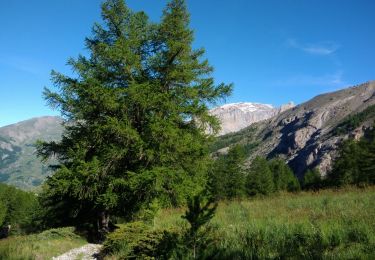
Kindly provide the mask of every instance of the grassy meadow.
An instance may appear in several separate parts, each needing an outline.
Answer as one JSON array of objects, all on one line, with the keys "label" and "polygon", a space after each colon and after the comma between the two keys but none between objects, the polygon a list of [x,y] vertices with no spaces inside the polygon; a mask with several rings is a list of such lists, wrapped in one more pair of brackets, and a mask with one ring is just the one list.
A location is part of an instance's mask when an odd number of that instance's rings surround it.
[{"label": "grassy meadow", "polygon": [[75,228],[59,228],[57,229],[51,229],[38,234],[19,236],[13,236],[6,239],[0,240],[0,259],[13,260],[43,260],[52,259],[53,256],[57,256],[66,252],[74,248],[79,247],[87,243],[85,239],[77,235],[73,232]]},{"label": "grassy meadow", "polygon": [[[252,199],[220,202],[215,216],[203,231],[204,236],[209,239],[204,249],[200,249],[197,259],[375,259],[375,187],[363,188],[365,189],[351,188],[336,190],[322,190],[317,192],[283,193],[267,197],[260,197]],[[0,259],[49,259],[86,243],[85,239],[73,233],[73,228],[50,229],[41,233],[25,236],[15,236],[0,241]],[[127,228],[127,237],[120,232],[114,233],[110,236],[115,244],[119,245],[118,252],[106,254],[105,259],[124,259],[124,251],[129,252],[129,247],[141,249],[146,251],[138,254],[143,256],[147,255],[147,251],[162,237],[162,230],[171,230],[178,233],[183,233],[188,227],[187,221],[181,218],[185,208],[160,210],[150,224],[139,223]],[[142,235],[146,228],[154,231],[150,235]],[[116,239],[122,242],[117,244]],[[128,225],[119,225],[125,227]]]},{"label": "grassy meadow", "polygon": [[[228,201],[219,203],[216,215],[211,221],[208,229],[213,239],[207,252],[203,253],[201,258],[222,259],[278,259],[282,258],[297,259],[375,259],[375,187],[363,189],[350,188],[338,190],[322,190],[318,192],[303,192],[294,194],[286,193],[275,195],[271,197],[257,198],[250,200]],[[161,229],[182,229],[188,225],[181,217],[185,209],[171,209],[159,212],[154,221],[154,228]]]}]

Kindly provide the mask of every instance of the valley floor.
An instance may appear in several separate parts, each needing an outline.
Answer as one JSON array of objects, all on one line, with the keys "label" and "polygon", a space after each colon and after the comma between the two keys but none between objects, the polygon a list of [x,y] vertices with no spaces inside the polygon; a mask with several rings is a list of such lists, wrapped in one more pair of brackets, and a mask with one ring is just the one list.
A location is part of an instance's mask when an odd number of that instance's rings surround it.
[{"label": "valley floor", "polygon": [[[248,200],[226,201],[220,202],[216,214],[206,230],[211,239],[210,245],[207,252],[200,252],[201,258],[218,259],[278,259],[282,258],[305,259],[375,259],[375,186],[363,189],[351,188],[337,190],[325,190],[317,192],[303,192],[294,194],[284,193],[267,197],[261,197]],[[87,243],[84,239],[74,234],[72,228],[51,229],[35,235],[11,237],[0,241],[0,259],[48,259],[68,252],[72,249],[81,247]],[[156,230],[183,230],[189,226],[181,217],[186,209],[166,209],[160,211],[155,218],[150,228]],[[113,253],[107,259],[118,259],[119,254]]]},{"label": "valley floor", "polygon": [[[217,259],[279,258],[336,259],[375,259],[375,187],[363,188],[365,189],[351,188],[336,190],[323,190],[316,192],[303,192],[294,194],[284,193],[271,197],[257,198],[250,200],[227,201],[220,203],[216,215],[212,220],[210,224],[214,240],[214,246]],[[160,212],[154,222],[155,228],[177,228],[186,226],[186,222],[180,217],[183,213],[184,209],[172,209]]]}]

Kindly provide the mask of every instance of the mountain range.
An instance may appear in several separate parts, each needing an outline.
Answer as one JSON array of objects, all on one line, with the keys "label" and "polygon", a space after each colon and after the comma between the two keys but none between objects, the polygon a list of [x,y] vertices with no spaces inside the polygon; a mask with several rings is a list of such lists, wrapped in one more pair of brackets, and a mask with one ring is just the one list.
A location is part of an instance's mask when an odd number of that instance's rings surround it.
[{"label": "mountain range", "polygon": [[63,128],[61,124],[63,120],[59,117],[47,116],[43,117],[34,118],[14,124],[6,126],[0,128],[0,181],[26,190],[30,190],[38,186],[43,182],[50,172],[46,164],[42,163],[35,153],[35,143],[39,140],[44,140],[48,141],[53,140],[58,140],[62,134]]},{"label": "mountain range", "polygon": [[[216,142],[212,147],[213,154],[225,153],[231,145],[238,144],[243,145],[248,153],[247,164],[249,165],[254,157],[258,155],[269,158],[278,157],[284,158],[292,168],[298,177],[302,177],[306,169],[317,167],[323,176],[330,170],[333,158],[337,155],[337,148],[342,141],[351,136],[357,139],[364,134],[366,130],[373,125],[375,117],[375,82],[368,82],[360,85],[317,96],[306,102],[295,106],[292,102],[277,108],[267,104],[253,103],[241,103],[227,104],[213,109],[209,112],[219,118],[222,127]],[[46,116],[31,119],[0,128],[0,181],[27,190],[31,190],[40,185],[50,173],[47,164],[42,163],[35,153],[35,141],[40,140],[58,140],[63,132],[62,119],[58,117]]]}]

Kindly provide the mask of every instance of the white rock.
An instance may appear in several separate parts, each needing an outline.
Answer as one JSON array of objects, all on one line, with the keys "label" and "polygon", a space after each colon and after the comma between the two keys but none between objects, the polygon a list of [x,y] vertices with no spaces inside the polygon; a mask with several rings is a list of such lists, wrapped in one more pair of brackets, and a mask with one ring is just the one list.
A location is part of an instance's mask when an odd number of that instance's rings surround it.
[{"label": "white rock", "polygon": [[102,245],[98,244],[88,244],[84,246],[81,246],[83,247],[73,249],[59,256],[51,258],[53,259],[51,260],[73,260],[77,259],[88,260],[93,260],[97,259],[96,255],[99,254]]},{"label": "white rock", "polygon": [[235,132],[247,127],[254,123],[264,120],[268,119],[294,106],[292,102],[286,105],[281,106],[280,108],[276,108],[269,104],[254,103],[246,102],[236,103],[226,104],[222,106],[210,110],[210,114],[215,115],[220,120],[221,124],[221,129],[218,135],[223,135],[231,132]]}]

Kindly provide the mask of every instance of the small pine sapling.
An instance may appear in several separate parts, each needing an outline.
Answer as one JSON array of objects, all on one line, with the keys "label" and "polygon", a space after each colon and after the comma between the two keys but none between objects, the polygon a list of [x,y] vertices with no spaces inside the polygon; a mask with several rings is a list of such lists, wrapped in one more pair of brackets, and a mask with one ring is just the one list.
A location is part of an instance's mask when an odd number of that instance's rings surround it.
[{"label": "small pine sapling", "polygon": [[200,194],[188,199],[187,203],[188,209],[182,217],[188,221],[190,225],[190,227],[186,235],[186,243],[192,250],[193,259],[197,258],[197,252],[200,247],[204,245],[204,241],[206,241],[206,235],[199,232],[201,228],[211,220],[214,216],[217,207],[217,203],[211,198],[207,199],[203,194]]}]

